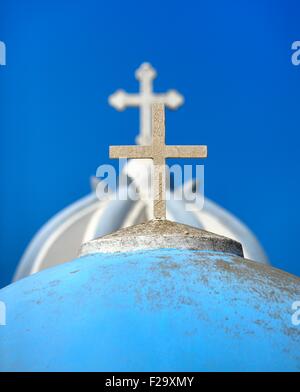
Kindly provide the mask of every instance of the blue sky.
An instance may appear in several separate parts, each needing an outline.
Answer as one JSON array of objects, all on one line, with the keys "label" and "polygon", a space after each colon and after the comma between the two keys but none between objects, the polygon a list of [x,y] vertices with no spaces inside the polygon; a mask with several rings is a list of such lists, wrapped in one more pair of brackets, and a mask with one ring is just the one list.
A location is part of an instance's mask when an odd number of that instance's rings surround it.
[{"label": "blue sky", "polygon": [[299,4],[295,1],[262,0],[248,1],[143,1],[43,0],[0,0],[0,39],[7,44],[7,65],[0,68],[0,161],[1,181],[0,204],[0,287],[8,283],[26,246],[36,231],[58,211],[89,192],[89,178],[100,164],[108,162],[108,145],[113,144],[132,144],[138,130],[138,112],[134,109],[119,113],[107,105],[107,96],[121,87],[129,91],[137,91],[138,86],[132,73],[144,61],[150,61],[159,73],[155,86],[157,92],[176,87],[185,97],[185,105],[176,112],[167,112],[167,143],[172,144],[208,144],[210,157],[205,160],[205,191],[207,196],[231,211],[251,228],[264,246],[273,265],[300,276],[300,264],[298,260],[299,208],[300,191],[299,178],[299,140],[300,68],[291,64],[292,42],[300,39]]}]

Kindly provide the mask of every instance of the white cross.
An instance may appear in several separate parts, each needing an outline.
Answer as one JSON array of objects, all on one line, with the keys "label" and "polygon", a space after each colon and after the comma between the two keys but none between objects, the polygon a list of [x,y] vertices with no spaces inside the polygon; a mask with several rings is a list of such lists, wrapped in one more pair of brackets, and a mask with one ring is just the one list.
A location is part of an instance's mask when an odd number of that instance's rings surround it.
[{"label": "white cross", "polygon": [[127,107],[140,107],[140,132],[136,140],[137,144],[143,145],[147,145],[151,144],[152,138],[151,115],[151,104],[158,103],[164,104],[169,108],[174,110],[183,104],[185,98],[175,90],[170,90],[165,93],[157,94],[153,92],[153,81],[157,75],[156,70],[152,67],[150,63],[144,63],[136,70],[135,75],[136,79],[140,82],[140,94],[130,94],[121,89],[118,90],[113,94],[109,96],[109,102],[111,106],[120,111],[124,110]]}]

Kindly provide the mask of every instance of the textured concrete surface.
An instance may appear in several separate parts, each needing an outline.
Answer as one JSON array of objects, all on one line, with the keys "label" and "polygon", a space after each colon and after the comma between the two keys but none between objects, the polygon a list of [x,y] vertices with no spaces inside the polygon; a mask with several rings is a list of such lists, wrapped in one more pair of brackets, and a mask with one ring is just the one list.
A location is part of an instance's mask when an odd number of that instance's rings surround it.
[{"label": "textured concrete surface", "polygon": [[80,256],[99,252],[106,253],[125,252],[144,249],[173,248],[179,249],[206,250],[218,251],[232,254],[243,257],[243,252],[242,245],[236,241],[225,237],[186,225],[166,220],[153,220],[148,222],[121,229],[113,233],[88,242],[82,245],[80,251]]}]

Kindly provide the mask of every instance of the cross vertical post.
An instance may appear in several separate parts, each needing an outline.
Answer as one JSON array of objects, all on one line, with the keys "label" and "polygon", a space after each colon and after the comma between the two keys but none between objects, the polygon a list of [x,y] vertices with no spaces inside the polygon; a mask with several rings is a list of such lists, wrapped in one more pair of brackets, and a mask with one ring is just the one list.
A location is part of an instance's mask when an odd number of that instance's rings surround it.
[{"label": "cross vertical post", "polygon": [[166,167],[164,154],[165,138],[165,119],[164,104],[152,104],[152,141],[153,157],[154,171],[152,189],[153,187],[153,209],[154,219],[166,219]]},{"label": "cross vertical post", "polygon": [[140,133],[136,139],[136,142],[141,145],[146,144],[150,144],[151,140],[151,103],[154,102],[155,95],[153,92],[153,80],[156,78],[157,74],[154,68],[149,64],[144,64],[136,70],[135,75],[136,78],[140,83]]}]

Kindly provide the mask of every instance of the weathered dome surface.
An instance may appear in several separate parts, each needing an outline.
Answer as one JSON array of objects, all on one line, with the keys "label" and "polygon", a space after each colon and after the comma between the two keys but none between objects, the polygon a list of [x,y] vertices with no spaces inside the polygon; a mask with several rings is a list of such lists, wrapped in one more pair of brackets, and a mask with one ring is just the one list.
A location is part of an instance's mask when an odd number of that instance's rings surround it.
[{"label": "weathered dome surface", "polygon": [[7,303],[7,326],[0,328],[0,371],[175,371],[300,371],[300,329],[292,324],[292,303],[300,298],[300,279],[271,267],[242,258],[232,253],[209,250],[196,250],[180,248],[142,249],[129,252],[89,254],[73,261],[41,272],[19,281],[0,291],[0,301]]}]

